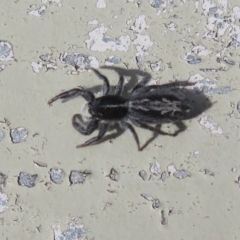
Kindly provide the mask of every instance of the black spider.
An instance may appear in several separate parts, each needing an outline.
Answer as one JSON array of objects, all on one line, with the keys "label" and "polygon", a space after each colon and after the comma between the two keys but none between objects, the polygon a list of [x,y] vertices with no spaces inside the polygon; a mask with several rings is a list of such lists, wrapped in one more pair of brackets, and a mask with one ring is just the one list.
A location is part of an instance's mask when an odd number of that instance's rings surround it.
[{"label": "black spider", "polygon": [[126,121],[130,120],[135,126],[150,130],[158,134],[176,136],[181,130],[180,129],[173,134],[166,133],[155,127],[148,125],[149,124],[153,124],[174,123],[182,120],[190,112],[192,108],[185,99],[180,96],[179,93],[180,88],[193,84],[186,82],[178,82],[161,85],[156,85],[146,86],[146,83],[150,80],[144,79],[133,88],[129,98],[125,98],[121,96],[124,80],[123,75],[119,73],[119,80],[117,85],[113,89],[114,94],[109,95],[110,87],[109,82],[106,76],[102,75],[98,70],[91,68],[91,69],[103,82],[103,94],[104,96],[96,98],[92,92],[86,90],[81,87],[75,88],[59,94],[48,101],[49,106],[58,99],[64,99],[80,95],[88,102],[89,112],[92,115],[90,121],[86,127],[80,124],[81,118],[81,114],[75,114],[72,119],[73,127],[79,132],[84,135],[89,135],[98,128],[100,122],[99,132],[98,136],[92,138],[82,144],[77,146],[77,148],[88,146],[96,143],[101,140],[112,123],[117,123],[123,129],[129,129],[133,135],[138,147],[139,152],[143,149],[140,147],[138,135],[131,124]]}]

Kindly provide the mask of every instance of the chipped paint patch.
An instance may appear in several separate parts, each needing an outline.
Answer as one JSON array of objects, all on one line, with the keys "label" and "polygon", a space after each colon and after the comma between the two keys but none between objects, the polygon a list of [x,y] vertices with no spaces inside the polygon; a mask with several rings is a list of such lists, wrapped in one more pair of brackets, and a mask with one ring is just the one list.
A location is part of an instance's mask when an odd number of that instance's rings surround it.
[{"label": "chipped paint patch", "polygon": [[136,45],[137,53],[136,55],[138,56],[139,54],[139,56],[148,55],[148,52],[147,51],[149,47],[153,46],[153,43],[148,35],[144,35],[136,34],[136,37],[134,41],[133,42],[134,45]]},{"label": "chipped paint patch", "polygon": [[54,240],[76,240],[80,238],[87,232],[83,225],[78,223],[77,221],[73,219],[72,221],[68,223],[69,225],[69,229],[64,231],[61,231],[61,229],[60,225],[56,225],[52,226],[52,228],[54,232]]},{"label": "chipped paint patch", "polygon": [[43,67],[43,63],[41,62],[31,62],[31,66],[33,70],[33,72],[37,73],[41,72],[40,71]]},{"label": "chipped paint patch", "polygon": [[6,184],[7,176],[4,174],[0,172],[0,193],[2,190],[4,186],[5,188]]},{"label": "chipped paint patch", "polygon": [[191,176],[190,172],[187,171],[183,169],[182,170],[178,170],[175,172],[173,174],[174,177],[180,179],[185,179],[183,178],[191,177]]},{"label": "chipped paint patch", "polygon": [[81,53],[72,53],[64,52],[64,53],[60,55],[60,61],[65,64],[67,64],[73,66],[76,70],[81,71],[90,69],[91,67],[96,68],[100,67],[99,66],[99,63],[97,59],[96,58],[92,56],[88,56]]},{"label": "chipped paint patch", "polygon": [[105,65],[107,66],[111,66],[117,64],[118,64],[122,61],[121,60],[119,57],[113,56],[111,56],[105,60]]},{"label": "chipped paint patch", "polygon": [[192,52],[199,56],[206,56],[210,54],[211,52],[210,50],[206,49],[207,48],[202,45],[197,45],[192,48]]},{"label": "chipped paint patch", "polygon": [[0,213],[4,212],[8,209],[7,205],[8,201],[8,197],[6,193],[0,192]]},{"label": "chipped paint patch", "polygon": [[56,168],[51,168],[49,173],[50,175],[50,177],[51,181],[55,183],[56,184],[61,184],[63,181],[63,177],[64,179],[65,174],[63,170],[64,169]]},{"label": "chipped paint patch", "polygon": [[201,58],[200,58],[195,54],[191,52],[189,52],[185,54],[182,58],[183,60],[188,61],[186,62],[193,65],[201,63]]},{"label": "chipped paint patch", "polygon": [[19,143],[23,141],[27,138],[28,134],[28,130],[24,128],[20,127],[17,128],[11,129],[10,130],[10,135],[12,143]]},{"label": "chipped paint patch", "polygon": [[162,65],[162,61],[160,59],[160,61],[152,63],[150,63],[150,67],[153,72],[163,71],[165,69]]},{"label": "chipped paint patch", "polygon": [[177,26],[176,24],[171,22],[172,23],[170,23],[166,25],[165,25],[168,30],[172,31],[176,31],[178,27]]},{"label": "chipped paint patch", "polygon": [[0,72],[2,72],[4,70],[5,66],[6,65],[1,65],[0,63]]},{"label": "chipped paint patch", "polygon": [[161,0],[149,0],[150,5],[154,8],[166,7],[166,5],[165,1]]},{"label": "chipped paint patch", "polygon": [[158,175],[161,173],[160,163],[158,161],[154,161],[156,162],[150,163],[150,171],[152,174],[157,176]]},{"label": "chipped paint patch", "polygon": [[72,170],[70,174],[69,178],[71,185],[75,184],[79,184],[79,183],[83,184],[85,181],[87,176],[91,175],[91,172],[87,171],[86,170],[82,172],[83,171],[78,171]]},{"label": "chipped paint patch", "polygon": [[145,170],[141,170],[140,172],[139,170],[139,175],[145,182],[147,179],[147,172]]},{"label": "chipped paint patch", "polygon": [[169,176],[173,176],[173,174],[177,171],[174,165],[172,164],[167,166],[167,171]]},{"label": "chipped paint patch", "polygon": [[[0,61],[9,61],[14,60],[14,56],[12,46],[8,41],[4,41],[0,40]],[[5,65],[0,65],[3,66]],[[4,67],[3,68],[4,70]]]},{"label": "chipped paint patch", "polygon": [[42,0],[42,3],[45,4],[55,4],[53,3],[58,4],[56,5],[60,7],[61,5],[61,0]]},{"label": "chipped paint patch", "polygon": [[106,36],[107,31],[107,27],[102,26],[98,28],[95,28],[93,31],[89,32],[89,39],[85,41],[87,45],[87,48],[92,50],[93,51],[103,52],[108,50],[117,51],[115,50],[127,52],[128,49],[131,43],[130,37],[127,35],[116,38],[111,38]]},{"label": "chipped paint patch", "polygon": [[106,5],[105,0],[97,0],[96,7],[99,8],[106,8]]},{"label": "chipped paint patch", "polygon": [[22,172],[21,171],[18,177],[18,184],[21,186],[25,186],[29,188],[31,188],[35,186],[35,182],[38,176],[39,175],[35,174],[32,175]]},{"label": "chipped paint patch", "polygon": [[2,141],[4,139],[5,135],[3,131],[3,130],[0,129],[0,141]]},{"label": "chipped paint patch", "polygon": [[34,16],[38,17],[43,16],[46,12],[47,7],[44,5],[42,5],[39,9],[35,10],[32,10],[28,12],[28,14]]},{"label": "chipped paint patch", "polygon": [[136,32],[136,33],[140,33],[142,32],[147,28],[149,28],[149,25],[148,27],[145,21],[145,15],[139,15],[134,24],[130,29]]},{"label": "chipped paint patch", "polygon": [[195,74],[189,78],[189,82],[194,83],[196,85],[187,87],[189,89],[194,89],[197,94],[215,94],[213,93],[221,94],[225,94],[232,90],[232,88],[227,86],[222,86],[218,87],[216,83],[213,81],[207,78],[205,78],[199,74]]},{"label": "chipped paint patch", "polygon": [[223,134],[223,131],[221,127],[219,127],[219,125],[212,120],[209,118],[211,117],[205,116],[203,117],[199,120],[200,125],[201,125],[206,128],[210,130],[212,134]]},{"label": "chipped paint patch", "polygon": [[94,20],[87,22],[87,25],[97,25],[98,24],[98,20]]}]

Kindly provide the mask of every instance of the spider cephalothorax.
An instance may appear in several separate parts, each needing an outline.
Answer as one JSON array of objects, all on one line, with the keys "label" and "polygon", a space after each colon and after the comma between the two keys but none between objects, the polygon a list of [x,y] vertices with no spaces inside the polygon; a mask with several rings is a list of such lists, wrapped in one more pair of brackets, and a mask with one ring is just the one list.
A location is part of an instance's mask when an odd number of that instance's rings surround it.
[{"label": "spider cephalothorax", "polygon": [[165,133],[159,129],[148,124],[155,124],[171,123],[181,121],[192,109],[187,100],[179,95],[179,91],[181,87],[184,87],[192,84],[188,82],[178,82],[161,85],[156,85],[146,86],[146,79],[144,79],[134,87],[128,99],[121,96],[124,80],[123,75],[119,73],[119,80],[117,86],[114,87],[112,96],[109,94],[110,88],[108,79],[97,70],[92,68],[95,73],[103,82],[103,96],[95,98],[94,94],[80,87],[61,93],[48,101],[49,105],[58,99],[64,99],[80,95],[88,102],[89,112],[91,116],[90,120],[87,126],[83,126],[80,122],[81,118],[81,114],[75,114],[72,119],[73,127],[82,134],[89,135],[99,127],[99,132],[98,136],[92,138],[82,144],[77,146],[78,148],[88,146],[96,143],[101,140],[107,131],[110,124],[114,123],[118,124],[121,128],[130,130],[138,146],[138,151],[143,150],[140,146],[138,137],[136,132],[132,125],[129,122],[133,123],[134,125],[154,132],[160,134],[176,136],[181,131],[179,130],[173,134]]}]

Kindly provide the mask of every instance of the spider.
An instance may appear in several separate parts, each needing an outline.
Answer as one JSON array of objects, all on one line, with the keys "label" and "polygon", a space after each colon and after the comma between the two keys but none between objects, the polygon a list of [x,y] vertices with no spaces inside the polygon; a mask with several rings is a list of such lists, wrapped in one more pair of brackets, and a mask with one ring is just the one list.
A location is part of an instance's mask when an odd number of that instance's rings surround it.
[{"label": "spider", "polygon": [[119,79],[117,85],[113,89],[113,94],[110,94],[110,86],[108,78],[100,73],[97,69],[91,68],[91,69],[103,82],[102,90],[103,96],[95,98],[93,93],[81,87],[78,87],[61,93],[49,100],[48,103],[50,105],[58,99],[65,99],[81,95],[88,103],[89,112],[91,116],[89,123],[85,127],[80,123],[81,119],[81,114],[75,114],[72,118],[72,125],[78,132],[84,135],[91,135],[99,126],[99,132],[97,136],[90,139],[82,144],[75,147],[79,148],[98,143],[104,136],[111,124],[118,124],[123,130],[128,129],[132,134],[136,142],[139,152],[141,149],[138,136],[132,124],[138,127],[146,129],[158,134],[175,136],[181,131],[179,127],[179,130],[172,134],[163,132],[158,128],[148,125],[153,124],[175,123],[181,121],[192,109],[187,100],[182,98],[177,93],[181,87],[184,87],[192,84],[184,81],[165,84],[163,85],[156,85],[146,86],[149,80],[143,78],[133,89],[130,94],[129,99],[121,96],[124,86],[124,76],[118,71]]}]

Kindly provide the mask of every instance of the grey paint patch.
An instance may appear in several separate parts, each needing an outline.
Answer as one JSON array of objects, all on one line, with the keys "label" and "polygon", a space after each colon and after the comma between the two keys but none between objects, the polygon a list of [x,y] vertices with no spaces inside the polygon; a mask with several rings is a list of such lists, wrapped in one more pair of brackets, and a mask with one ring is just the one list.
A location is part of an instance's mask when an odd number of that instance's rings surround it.
[{"label": "grey paint patch", "polygon": [[165,2],[161,0],[149,0],[150,5],[154,8],[159,8],[163,6],[165,6]]},{"label": "grey paint patch", "polygon": [[107,66],[111,66],[115,64],[119,64],[121,61],[121,59],[119,57],[115,56],[111,56],[105,60],[105,65]]},{"label": "grey paint patch", "polygon": [[193,55],[188,55],[186,58],[187,62],[190,64],[199,64],[201,61],[201,59]]},{"label": "grey paint patch", "polygon": [[7,208],[8,198],[8,197],[6,193],[0,192],[0,213],[1,213],[7,210],[8,206]]},{"label": "grey paint patch", "polygon": [[31,188],[35,186],[35,182],[37,178],[38,175],[36,174],[32,175],[22,172],[20,172],[18,179],[18,184],[21,186],[25,186],[29,188]]},{"label": "grey paint patch", "polygon": [[183,169],[182,170],[178,170],[175,172],[174,172],[173,176],[179,179],[183,179],[189,177],[191,177],[191,174],[187,171]]},{"label": "grey paint patch", "polygon": [[154,161],[156,162],[150,163],[150,172],[154,175],[156,176],[160,174],[161,172],[160,163],[158,161]]},{"label": "grey paint patch", "polygon": [[194,81],[195,85],[193,86],[188,87],[186,88],[192,89],[198,94],[215,94],[213,93],[221,94],[225,94],[233,90],[232,89],[232,88],[228,86],[222,86],[218,87],[215,82],[207,78],[202,77],[200,74],[195,74],[189,78],[189,82],[193,83]]},{"label": "grey paint patch", "polygon": [[89,171],[84,171],[84,172],[72,170],[70,174],[69,179],[72,186],[72,184],[76,184],[81,183],[82,185],[85,181],[87,176],[91,174]]},{"label": "grey paint patch", "polygon": [[7,177],[7,176],[0,172],[0,190],[1,192],[4,186],[5,188]]},{"label": "grey paint patch", "polygon": [[0,72],[2,72],[4,70],[5,66],[6,65],[0,64]]},{"label": "grey paint patch", "polygon": [[65,231],[61,231],[60,226],[61,225],[53,226],[54,234],[54,240],[76,240],[82,237],[87,231],[85,230],[83,225],[78,223],[77,221],[73,221],[69,223],[69,229]]},{"label": "grey paint patch", "polygon": [[86,70],[92,67],[94,68],[98,68],[99,67],[99,63],[97,59],[96,58],[92,56],[88,56],[84,54],[78,53],[72,53],[64,52],[64,53],[60,55],[60,61],[63,63],[68,64],[74,67],[75,67],[76,70]]},{"label": "grey paint patch", "polygon": [[54,168],[50,169],[50,173],[49,171],[51,181],[55,183],[56,184],[60,184],[64,181],[63,180],[65,174],[63,170],[59,168]]},{"label": "grey paint patch", "polygon": [[148,201],[151,201],[152,203],[152,208],[154,209],[158,209],[160,206],[160,200],[157,198],[155,198],[147,194],[141,194],[142,197]]},{"label": "grey paint patch", "polygon": [[44,5],[43,5],[36,10],[32,10],[28,12],[28,14],[34,16],[38,17],[43,16],[46,12],[47,7]]},{"label": "grey paint patch", "polygon": [[19,143],[23,141],[27,138],[28,134],[28,130],[24,128],[20,127],[12,129],[11,128],[10,133],[11,141],[14,143]]},{"label": "grey paint patch", "polygon": [[145,182],[147,178],[147,172],[145,170],[141,170],[139,173],[139,175]]},{"label": "grey paint patch", "polygon": [[117,171],[113,168],[111,168],[110,173],[105,177],[109,177],[109,179],[111,179],[113,181],[118,181],[119,177],[119,175]]},{"label": "grey paint patch", "polygon": [[3,131],[3,130],[0,129],[0,141],[2,141],[4,139],[5,135]]},{"label": "grey paint patch", "polygon": [[115,50],[127,52],[128,49],[131,43],[130,37],[127,35],[113,38],[109,37],[106,36],[107,31],[107,27],[103,26],[100,26],[102,27],[96,28],[90,32],[89,33],[89,39],[85,41],[87,45],[87,48],[92,50],[93,51],[103,52],[108,50],[117,51]]},{"label": "grey paint patch", "polygon": [[4,41],[0,40],[0,61],[9,61],[14,60],[14,56],[12,46],[8,41]]},{"label": "grey paint patch", "polygon": [[240,114],[240,101],[238,101],[237,105],[237,109]]},{"label": "grey paint patch", "polygon": [[206,128],[210,130],[212,134],[223,134],[223,131],[221,127],[219,127],[217,123],[216,123],[207,116],[202,116],[204,117],[201,117],[199,121],[200,125],[201,125]]}]

